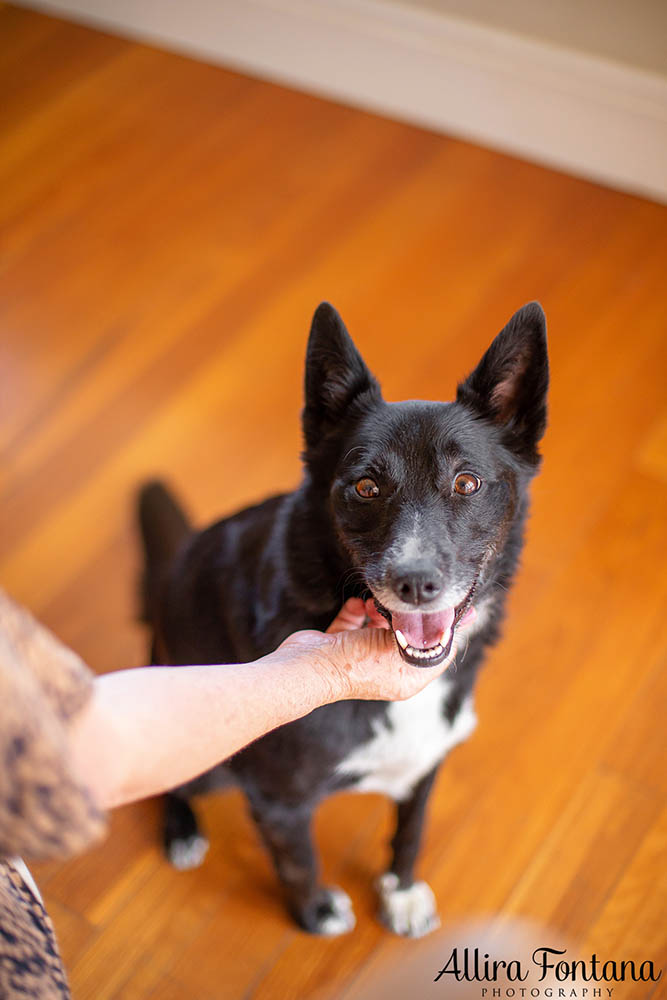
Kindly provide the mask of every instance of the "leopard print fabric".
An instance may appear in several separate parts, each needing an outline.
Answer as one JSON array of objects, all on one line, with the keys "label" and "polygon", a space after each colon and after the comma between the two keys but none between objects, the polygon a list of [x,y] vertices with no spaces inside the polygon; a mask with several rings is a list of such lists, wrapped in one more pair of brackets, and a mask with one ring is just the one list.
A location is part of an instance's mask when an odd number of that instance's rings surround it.
[{"label": "leopard print fabric", "polygon": [[33,894],[11,862],[0,862],[0,1000],[17,1000],[23,998],[42,1000],[60,1000],[71,997],[62,965],[52,924],[42,905]]},{"label": "leopard print fabric", "polygon": [[87,701],[91,691],[92,677],[82,661],[0,590],[0,1000],[18,997],[45,998],[69,996],[51,923],[42,906],[9,859],[23,854],[34,859],[65,857],[84,849],[104,831],[104,819],[87,791],[71,773],[67,751],[67,724]]}]

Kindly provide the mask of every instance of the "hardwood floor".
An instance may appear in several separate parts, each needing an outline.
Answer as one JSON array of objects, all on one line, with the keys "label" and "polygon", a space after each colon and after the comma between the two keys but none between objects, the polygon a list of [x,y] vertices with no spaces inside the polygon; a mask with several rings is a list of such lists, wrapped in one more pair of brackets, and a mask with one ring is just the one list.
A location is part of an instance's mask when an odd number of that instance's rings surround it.
[{"label": "hardwood floor", "polygon": [[[336,303],[389,398],[447,398],[515,307],[539,297],[548,314],[553,377],[550,424],[522,568],[505,633],[478,686],[478,733],[452,756],[439,778],[420,869],[438,895],[444,929],[420,944],[393,939],[375,922],[372,880],[382,869],[391,822],[390,805],[380,798],[341,796],[322,807],[316,825],[326,878],[344,886],[354,899],[359,926],[346,938],[327,942],[302,935],[286,919],[269,866],[237,793],[201,803],[213,846],[205,866],[189,874],[174,873],[160,857],[156,803],[118,810],[105,845],[65,865],[40,865],[35,871],[59,933],[76,1000],[177,1000],[482,995],[434,978],[456,941],[510,959],[540,946],[568,947],[568,957],[666,961],[667,433],[667,209],[450,139],[5,5],[0,8],[1,248],[0,301],[1,582],[101,672],[144,661],[145,637],[135,621],[138,554],[132,503],[139,483],[157,473],[169,476],[201,523],[297,481],[303,355],[310,315],[323,297]],[[666,996],[667,971],[659,983],[617,983],[613,1000]]]}]

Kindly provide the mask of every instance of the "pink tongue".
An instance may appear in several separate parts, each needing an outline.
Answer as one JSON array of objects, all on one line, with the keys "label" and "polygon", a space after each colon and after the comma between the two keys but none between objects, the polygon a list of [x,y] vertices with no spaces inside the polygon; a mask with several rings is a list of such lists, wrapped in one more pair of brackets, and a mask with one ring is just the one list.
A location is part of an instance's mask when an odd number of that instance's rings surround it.
[{"label": "pink tongue", "polygon": [[427,613],[416,612],[404,613],[392,612],[392,626],[394,630],[399,629],[403,634],[409,645],[418,649],[424,649],[432,647],[441,639],[443,632],[446,632],[445,643],[454,620],[455,608],[450,608],[441,612]]}]

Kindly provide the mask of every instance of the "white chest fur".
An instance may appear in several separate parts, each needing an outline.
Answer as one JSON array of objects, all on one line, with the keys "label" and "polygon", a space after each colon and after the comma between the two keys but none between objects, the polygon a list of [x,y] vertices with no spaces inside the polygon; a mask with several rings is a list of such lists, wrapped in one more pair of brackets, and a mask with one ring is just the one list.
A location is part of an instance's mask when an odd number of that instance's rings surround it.
[{"label": "white chest fur", "polygon": [[464,701],[459,712],[452,723],[447,722],[443,709],[451,684],[435,681],[414,697],[405,701],[392,703],[388,709],[388,721],[382,719],[375,723],[373,736],[364,744],[356,748],[338,767],[338,772],[344,774],[362,774],[362,778],[351,790],[362,792],[379,792],[399,801],[406,799],[417,782],[456,745],[469,737],[474,730],[477,722],[471,696]]}]

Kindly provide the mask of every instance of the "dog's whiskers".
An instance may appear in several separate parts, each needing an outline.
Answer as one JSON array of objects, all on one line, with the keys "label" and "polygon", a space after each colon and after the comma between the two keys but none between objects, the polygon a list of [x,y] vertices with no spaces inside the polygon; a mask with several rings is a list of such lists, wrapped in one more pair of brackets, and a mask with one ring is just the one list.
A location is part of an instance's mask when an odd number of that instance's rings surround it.
[{"label": "dog's whiskers", "polygon": [[355,583],[367,585],[362,571],[356,568],[354,568],[345,572],[339,582],[339,586],[342,591],[344,591],[345,587]]},{"label": "dog's whiskers", "polygon": [[354,452],[359,451],[364,452],[365,448],[362,446],[356,446],[349,450],[346,454],[343,460],[344,462],[348,459],[350,455],[354,454]]},{"label": "dog's whiskers", "polygon": [[[469,648],[470,638],[467,632],[464,636],[465,640],[465,647],[459,661],[461,664],[464,661]],[[458,655],[455,662],[459,660]]]}]

